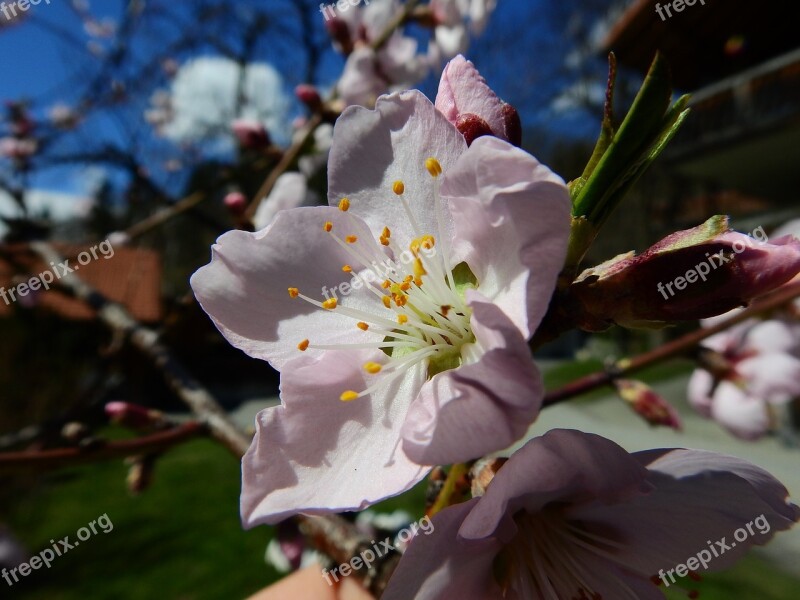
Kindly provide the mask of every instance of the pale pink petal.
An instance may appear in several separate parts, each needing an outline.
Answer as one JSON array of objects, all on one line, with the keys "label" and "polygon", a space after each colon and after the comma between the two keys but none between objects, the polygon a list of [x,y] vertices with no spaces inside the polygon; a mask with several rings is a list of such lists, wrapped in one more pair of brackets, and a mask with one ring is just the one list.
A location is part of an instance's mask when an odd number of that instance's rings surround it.
[{"label": "pale pink petal", "polygon": [[711,394],[714,387],[714,378],[709,372],[703,369],[696,369],[692,374],[689,381],[687,394],[689,402],[696,411],[707,418],[711,418],[711,408],[713,401]]},{"label": "pale pink petal", "polygon": [[445,173],[441,191],[447,202],[455,224],[454,263],[465,261],[479,281],[480,291],[503,310],[527,337],[532,335],[548,307],[558,274],[563,266],[569,233],[571,205],[567,188],[559,177],[527,153],[495,137],[484,137],[476,139],[451,171]]},{"label": "pale pink petal", "polygon": [[466,299],[473,311],[471,322],[476,341],[473,353],[479,356],[477,362],[437,374],[423,386],[419,396],[412,405],[402,431],[405,450],[412,459],[421,464],[446,464],[466,461],[509,446],[523,435],[538,414],[543,392],[540,376],[532,360],[525,339],[505,314],[474,291],[468,290]]},{"label": "pale pink petal", "polygon": [[498,534],[506,543],[518,532],[512,518],[520,509],[535,514],[552,502],[571,503],[597,499],[605,503],[613,504],[647,492],[652,488],[646,484],[647,471],[617,444],[600,436],[573,430],[558,429],[549,431],[543,436],[534,438],[513,454],[493,479],[480,503],[480,511],[476,510],[465,521],[460,533],[464,538],[477,539]]},{"label": "pale pink petal", "polygon": [[495,135],[504,139],[509,140],[503,108],[503,103],[491,89],[472,63],[459,55],[452,59],[445,67],[440,82],[435,104],[437,109],[444,114],[451,123],[455,124],[461,114],[474,114],[482,118],[489,126]]},{"label": "pale pink petal", "polygon": [[[269,361],[276,368],[300,354],[296,345],[307,338],[316,343],[345,343],[379,341],[381,336],[357,329],[355,319],[315,307],[299,298],[290,298],[287,290],[290,286],[319,301],[325,300],[324,292],[335,289],[340,283],[350,281],[352,275],[342,272],[342,266],[349,263],[357,272],[362,267],[322,229],[326,221],[333,223],[333,233],[342,237],[353,234],[359,238],[354,246],[371,257],[381,251],[363,221],[330,207],[308,207],[281,211],[270,226],[258,232],[231,231],[221,236],[212,248],[212,261],[192,275],[191,284],[198,301],[230,343],[253,357]],[[374,315],[385,310],[377,297],[362,289],[339,298],[342,305],[369,311]]]},{"label": "pale pink petal", "polygon": [[404,453],[399,442],[400,430],[407,407],[425,379],[420,366],[371,395],[351,402],[342,402],[338,397],[343,390],[365,388],[368,377],[360,367],[366,361],[382,361],[381,351],[329,351],[318,357],[307,356],[288,362],[282,369],[281,393],[282,405],[262,411],[258,416],[256,436],[242,463],[243,480],[241,511],[244,524],[249,527],[262,523],[275,523],[294,513],[321,514],[361,509],[384,498],[406,491],[425,476],[429,468],[412,463]]},{"label": "pale pink petal", "polygon": [[315,194],[308,189],[306,176],[298,172],[289,172],[281,175],[276,181],[272,191],[267,198],[261,201],[252,220],[256,230],[262,229],[271,223],[277,213],[282,210],[317,204]]},{"label": "pale pink petal", "polygon": [[742,361],[736,365],[737,372],[746,379],[748,392],[753,396],[773,404],[782,404],[790,401],[796,397],[800,397],[800,360],[788,354],[778,353],[762,354]]},{"label": "pale pink petal", "polygon": [[776,320],[769,320],[757,323],[745,335],[741,350],[742,354],[749,351],[764,353],[794,352],[800,344],[796,330],[792,325]]},{"label": "pale pink petal", "polygon": [[748,394],[738,386],[728,381],[721,381],[715,391],[711,411],[712,418],[739,438],[750,440],[755,439],[767,432],[770,426],[770,418],[765,401]]},{"label": "pale pink petal", "polygon": [[373,106],[378,96],[388,90],[388,82],[377,73],[377,57],[374,51],[368,47],[361,47],[352,52],[348,57],[341,77],[337,85],[337,89],[341,98],[347,106]]},{"label": "pale pink petal", "polygon": [[[574,518],[596,523],[600,530],[604,526],[616,531],[619,539],[624,541],[625,550],[619,557],[631,569],[644,574],[656,574],[661,570],[668,570],[705,550],[709,556],[707,569],[713,571],[731,567],[752,545],[764,545],[778,532],[790,528],[800,517],[800,508],[787,501],[788,493],[784,486],[767,472],[750,463],[734,457],[703,451],[675,449],[634,452],[633,457],[650,471],[648,481],[655,486],[652,494],[634,497],[620,506],[597,504],[577,508],[570,513]],[[730,547],[715,557],[708,546],[724,539]],[[754,521],[762,516],[767,522],[760,527]],[[733,538],[742,527],[745,533],[739,532],[739,541]]]},{"label": "pale pink petal", "polygon": [[[336,206],[343,196],[351,200],[351,213],[365,220],[375,232],[380,232],[384,226],[390,226],[394,240],[405,250],[412,239],[423,233],[436,235],[437,226],[434,196],[434,180],[426,169],[424,162],[429,157],[436,157],[446,174],[466,148],[463,137],[434,107],[424,95],[416,90],[379,97],[374,111],[352,106],[343,112],[335,126],[329,166],[329,204]],[[399,198],[392,192],[394,182],[399,180],[405,183],[404,197],[422,231],[416,234]],[[444,234],[449,237],[451,228],[449,215],[445,215]]]},{"label": "pale pink petal", "polygon": [[509,600],[510,596],[504,596],[492,575],[492,563],[496,554],[502,549],[502,544],[497,540],[490,538],[479,540],[463,540],[457,534],[464,519],[478,502],[478,498],[452,506],[431,518],[433,530],[429,535],[419,535],[414,538],[390,580],[388,587],[382,596],[383,600],[448,600],[454,598],[461,600]]}]

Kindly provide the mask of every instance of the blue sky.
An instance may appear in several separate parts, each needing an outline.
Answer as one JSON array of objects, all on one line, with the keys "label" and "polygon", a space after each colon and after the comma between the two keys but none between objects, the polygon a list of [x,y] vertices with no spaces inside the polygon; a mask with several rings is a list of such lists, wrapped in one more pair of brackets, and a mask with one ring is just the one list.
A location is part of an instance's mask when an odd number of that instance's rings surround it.
[{"label": "blue sky", "polygon": [[[585,111],[554,114],[552,104],[555,97],[570,85],[576,75],[563,67],[576,31],[588,28],[593,17],[565,8],[565,4],[578,5],[578,1],[501,0],[484,36],[474,40],[467,57],[474,60],[498,94],[518,108],[525,126],[534,126],[552,132],[552,140],[567,137],[591,138],[597,130],[597,119]],[[76,44],[67,40],[70,35],[83,30],[83,24],[67,0],[42,1],[38,6],[31,6],[23,23],[0,30],[0,100],[27,98],[33,102],[35,117],[42,118],[48,108],[58,101],[70,104],[78,100],[99,64],[87,61],[86,41]],[[246,23],[254,9],[275,8],[269,15],[280,34],[255,51],[256,60],[271,63],[284,75],[286,93],[303,80],[304,66],[302,53],[290,44],[304,32],[296,30],[297,6],[281,0],[244,0],[230,5],[228,18]],[[126,129],[142,121],[150,91],[138,97],[138,104],[118,109],[114,108],[94,116],[84,125],[81,135],[71,141],[73,149],[100,139],[123,143]],[[75,193],[85,193],[89,184],[97,174],[76,166],[43,169],[29,184],[33,187]],[[168,31],[144,29],[136,35],[132,51],[140,65],[162,52],[171,41]],[[323,55],[316,76],[318,85],[330,85],[340,73],[342,58],[328,49]],[[92,16],[99,21],[108,18],[118,21],[127,3],[120,0],[93,0],[89,5]],[[196,8],[200,3],[192,0],[168,5],[185,27],[197,26]],[[303,14],[313,26],[313,36],[325,42],[324,21],[317,8],[313,15]],[[176,57],[182,62],[194,56],[212,56],[216,54],[213,44],[199,44],[189,53]],[[439,74],[434,74],[418,86],[431,96],[435,94]],[[183,178],[165,178],[162,182],[174,194],[179,194]],[[219,39],[225,43],[238,44],[242,41],[228,31],[219,31]],[[595,55],[589,59],[596,64],[597,82],[602,85],[603,59]],[[158,149],[168,155],[170,150],[160,141]],[[112,180],[121,183],[125,180],[111,171]],[[171,148],[175,156],[181,156],[178,148]],[[302,110],[296,105],[292,114],[299,114]],[[148,2],[150,8],[158,2]]]}]

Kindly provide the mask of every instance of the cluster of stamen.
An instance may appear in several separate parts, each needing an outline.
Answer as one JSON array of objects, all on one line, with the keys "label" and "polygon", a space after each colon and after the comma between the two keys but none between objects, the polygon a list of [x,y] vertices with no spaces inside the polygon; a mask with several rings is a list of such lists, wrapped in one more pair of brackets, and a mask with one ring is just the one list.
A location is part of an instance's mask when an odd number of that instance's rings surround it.
[{"label": "cluster of stamen", "polygon": [[[393,258],[369,244],[355,245],[359,237],[346,232],[342,238],[329,220],[321,228],[352,257],[352,263],[341,266],[341,270],[360,280],[366,290],[380,298],[382,305],[389,313],[373,313],[341,305],[336,297],[321,301],[305,296],[296,288],[288,288],[291,298],[299,298],[325,310],[335,311],[356,321],[355,326],[362,331],[382,335],[382,341],[375,341],[372,335],[365,343],[321,345],[303,339],[296,347],[301,351],[312,349],[381,349],[386,356],[386,364],[370,361],[362,366],[367,375],[383,374],[374,384],[361,391],[346,390],[340,396],[341,401],[350,401],[364,396],[402,375],[421,362],[425,362],[429,376],[439,366],[460,363],[462,346],[474,341],[469,320],[471,313],[456,286],[452,268],[448,261],[448,249],[441,234],[443,218],[438,179],[442,172],[441,164],[434,158],[427,158],[425,167],[434,180],[434,198],[437,214],[436,237],[430,233],[421,231],[405,197],[406,185],[399,180],[392,183],[392,191],[401,203],[415,236],[408,245],[409,261],[399,259],[403,254],[388,226],[383,228],[377,241],[393,254]],[[351,205],[349,198],[342,198],[338,205],[340,211],[347,213]],[[363,265],[360,272],[352,265]],[[370,270],[372,277],[364,276]]]}]

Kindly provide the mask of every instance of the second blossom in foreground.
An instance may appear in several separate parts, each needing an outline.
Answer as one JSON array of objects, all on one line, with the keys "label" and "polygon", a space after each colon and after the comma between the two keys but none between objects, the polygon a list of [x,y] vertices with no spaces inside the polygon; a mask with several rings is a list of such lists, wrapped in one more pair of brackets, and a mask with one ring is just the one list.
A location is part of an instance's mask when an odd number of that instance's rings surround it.
[{"label": "second blossom in foreground", "polygon": [[[773,476],[746,461],[701,450],[667,449],[630,453],[605,438],[570,430],[554,430],[527,443],[502,466],[482,496],[448,508],[433,517],[434,534],[414,538],[389,583],[383,600],[449,600],[526,600],[606,599],[611,600],[663,600],[659,582],[672,583],[667,572],[703,551],[709,553],[708,570],[727,569],[752,546],[766,544],[777,532],[790,528],[800,517],[800,508],[787,501],[788,492]],[[712,541],[721,541],[728,548],[711,555]],[[750,524],[745,539],[734,533]]]},{"label": "second blossom in foreground", "polygon": [[381,97],[373,111],[354,106],[343,113],[335,126],[329,164],[329,206],[280,211],[268,227],[256,233],[235,231],[224,234],[213,248],[212,262],[192,276],[192,286],[202,306],[230,342],[256,358],[266,359],[281,372],[281,405],[259,413],[255,438],[243,461],[242,515],[246,524],[272,523],[297,512],[313,514],[359,509],[409,488],[423,478],[432,465],[465,461],[505,447],[523,435],[540,410],[543,387],[526,343],[545,313],[566,253],[570,207],[569,194],[562,180],[524,151],[494,137],[479,138],[468,149],[463,136],[421,93],[412,91]]}]

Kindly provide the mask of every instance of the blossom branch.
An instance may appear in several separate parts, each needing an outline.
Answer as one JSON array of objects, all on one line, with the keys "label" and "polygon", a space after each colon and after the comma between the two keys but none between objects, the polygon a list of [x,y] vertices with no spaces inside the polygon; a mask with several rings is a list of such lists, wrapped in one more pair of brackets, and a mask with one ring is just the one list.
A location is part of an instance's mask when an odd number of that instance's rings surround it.
[{"label": "blossom branch", "polygon": [[[60,282],[67,291],[96,309],[98,318],[113,331],[126,335],[132,344],[155,364],[160,369],[169,385],[180,399],[193,410],[211,430],[212,435],[237,455],[242,456],[250,444],[249,438],[237,427],[207,390],[188,373],[161,342],[156,332],[143,326],[134,319],[123,306],[110,301],[73,273],[69,273],[61,278]],[[35,242],[30,245],[46,262],[60,263],[64,261],[51,246],[44,242]]]},{"label": "blossom branch", "polygon": [[684,354],[707,338],[755,316],[781,307],[800,295],[800,281],[786,286],[753,303],[750,307],[723,321],[710,327],[697,330],[632,359],[622,359],[604,371],[588,375],[546,394],[543,405],[550,406],[612,383],[615,379],[626,376],[658,363]]},{"label": "blossom branch", "polygon": [[97,441],[84,447],[72,447],[41,450],[0,453],[0,471],[33,468],[40,469],[48,469],[94,461],[105,460],[157,453],[183,442],[210,433],[206,425],[198,421],[189,421],[172,428],[129,440],[109,441]]}]

